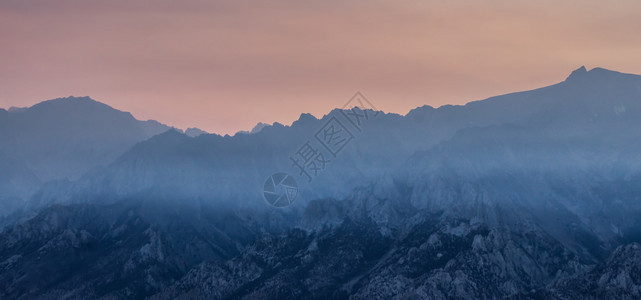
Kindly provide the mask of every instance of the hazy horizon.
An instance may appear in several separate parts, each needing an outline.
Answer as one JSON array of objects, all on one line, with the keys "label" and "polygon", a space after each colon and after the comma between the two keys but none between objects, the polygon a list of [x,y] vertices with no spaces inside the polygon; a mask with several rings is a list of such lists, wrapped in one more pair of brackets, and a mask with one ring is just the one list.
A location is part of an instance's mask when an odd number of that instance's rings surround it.
[{"label": "hazy horizon", "polygon": [[0,2],[0,108],[0,134],[0,299],[641,299],[641,1],[551,0],[368,1],[127,0],[4,0]]},{"label": "hazy horizon", "polygon": [[[170,123],[166,123],[154,118],[140,118],[133,113],[112,105],[106,101],[92,97],[89,95],[70,95],[60,97],[45,99],[28,106],[20,106],[0,107],[2,109],[8,111],[13,108],[16,109],[27,109],[34,105],[47,101],[65,98],[82,98],[87,97],[95,101],[108,105],[117,110],[132,113],[133,117],[138,120],[145,121],[153,120],[172,127],[183,130],[183,131],[192,128],[204,130],[205,129],[194,126],[190,126],[180,127]],[[211,134],[226,135],[232,135],[242,132],[248,132],[261,123],[270,125],[274,123],[279,123],[288,126],[299,119],[301,114],[312,114],[316,119],[321,119],[328,114],[334,109],[341,108],[338,106],[330,107],[324,112],[316,113],[301,111],[297,116],[290,120],[269,122],[259,121],[256,122],[248,128],[239,128],[230,132],[220,132],[206,131]],[[490,96],[482,99],[477,99],[461,102],[463,103],[446,103],[436,106],[431,105],[426,103],[415,106],[404,112],[395,112],[380,110],[383,112],[397,114],[404,116],[408,114],[411,110],[428,105],[438,109],[439,107],[454,105],[454,106],[467,104],[473,102],[485,100],[489,98],[511,94],[515,93],[543,88],[545,86],[539,86],[528,89],[508,92],[507,93]],[[588,72],[601,66],[593,68],[586,68]],[[582,66],[576,69],[584,68],[586,66]],[[359,91],[351,96],[354,97]],[[616,70],[609,70],[612,71],[619,72]],[[346,98],[349,102],[350,98]]]},{"label": "hazy horizon", "polygon": [[0,2],[0,34],[4,40],[0,55],[4,59],[0,73],[0,107],[26,107],[45,100],[72,95],[87,96],[121,110],[130,112],[140,120],[152,119],[180,128],[196,127],[219,134],[232,134],[239,130],[249,130],[258,122],[291,124],[303,111],[318,116],[344,104],[356,91],[361,91],[382,111],[404,114],[413,108],[427,104],[436,107],[446,104],[461,104],[493,96],[545,86],[562,81],[573,70],[583,65],[637,74],[641,73],[641,38],[635,29],[641,28],[640,1],[623,1],[602,5],[597,1],[517,3],[508,1],[416,2],[351,1],[324,3],[302,3],[283,1],[256,4],[244,1],[185,1],[179,6],[169,1],[140,2],[114,1],[103,3],[66,0],[51,4],[45,1],[11,1]]}]

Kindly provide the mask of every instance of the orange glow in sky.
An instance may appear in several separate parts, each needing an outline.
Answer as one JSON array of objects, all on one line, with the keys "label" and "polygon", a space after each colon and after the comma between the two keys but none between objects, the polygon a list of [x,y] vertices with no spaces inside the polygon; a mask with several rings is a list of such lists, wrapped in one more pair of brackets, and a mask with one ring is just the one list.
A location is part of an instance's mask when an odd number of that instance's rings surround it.
[{"label": "orange glow in sky", "polygon": [[291,124],[304,111],[320,117],[333,108],[342,106],[356,91],[362,91],[380,110],[405,114],[411,109],[423,105],[460,104],[504,93],[535,88],[561,81],[573,70],[581,66],[606,68],[629,73],[641,73],[641,0],[600,1],[591,0],[559,1],[355,1],[197,1],[148,1],[4,0],[0,4],[0,107],[29,106],[44,100],[72,95],[88,96],[122,110],[131,112],[139,119],[154,119],[179,128],[196,127],[215,133],[229,133],[250,129],[258,122]]}]

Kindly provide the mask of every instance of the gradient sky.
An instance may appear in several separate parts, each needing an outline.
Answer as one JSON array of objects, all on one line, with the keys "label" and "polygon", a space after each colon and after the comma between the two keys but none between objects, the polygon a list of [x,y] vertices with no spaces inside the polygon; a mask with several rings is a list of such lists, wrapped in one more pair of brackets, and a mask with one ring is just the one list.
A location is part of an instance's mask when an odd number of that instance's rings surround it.
[{"label": "gradient sky", "polygon": [[629,73],[641,73],[641,0],[509,1],[291,1],[117,0],[101,1],[1,0],[0,5],[0,107],[29,106],[47,99],[69,96],[88,96],[119,109],[132,112],[137,119],[153,119],[181,128],[198,127],[211,132],[228,133],[251,129],[258,121],[290,124],[304,111],[320,117],[333,108],[342,106],[356,91],[361,91],[380,110],[405,114],[412,108],[423,105],[460,104],[504,93],[530,89],[562,81],[572,70],[584,65],[589,69],[597,66]]}]

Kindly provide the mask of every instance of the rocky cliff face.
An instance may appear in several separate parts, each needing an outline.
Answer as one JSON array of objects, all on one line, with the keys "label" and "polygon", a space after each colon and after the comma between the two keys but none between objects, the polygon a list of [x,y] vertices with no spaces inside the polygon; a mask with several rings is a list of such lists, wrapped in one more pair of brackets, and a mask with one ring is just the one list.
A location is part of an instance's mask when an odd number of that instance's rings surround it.
[{"label": "rocky cliff face", "polygon": [[568,299],[637,299],[641,297],[641,246],[637,242],[620,246],[610,255],[608,259],[586,273],[581,275],[561,280],[538,294],[544,297],[550,297]]},{"label": "rocky cliff face", "polygon": [[[382,220],[364,210],[366,199],[354,198],[343,202],[319,199],[313,208],[334,206],[335,220],[321,224],[310,221],[311,213],[299,220],[299,224],[316,224],[311,227],[259,233],[260,228],[248,226],[251,222],[232,213],[224,213],[218,208],[201,207],[196,210],[173,207],[153,208],[143,203],[138,205],[122,204],[108,206],[82,205],[51,208],[30,221],[0,234],[0,263],[3,298],[70,298],[235,299],[331,298],[358,299],[402,299],[539,298],[576,298],[582,295],[633,299],[638,291],[640,246],[635,243],[617,248],[608,258],[601,260],[592,253],[576,250],[589,248],[590,239],[576,239],[581,247],[569,247],[535,223],[528,212],[504,209],[500,206],[487,207],[500,222],[490,223],[479,217],[468,219],[443,212],[431,212],[423,209],[399,210],[392,204],[387,212],[395,211],[398,218]],[[513,221],[516,213],[520,221]]]},{"label": "rocky cliff face", "polygon": [[109,206],[81,205],[51,207],[25,223],[8,229],[0,235],[0,297],[4,299],[63,298],[74,299],[103,298],[141,298],[155,294],[174,281],[179,279],[193,267],[203,261],[228,259],[237,255],[242,247],[255,238],[254,232],[232,214],[211,208],[193,207],[167,207],[157,203],[130,202]]},{"label": "rocky cliff face", "polygon": [[427,222],[421,222],[403,230],[387,230],[366,222],[348,220],[334,228],[311,233],[295,230],[282,235],[265,237],[234,259],[223,262],[201,264],[172,286],[152,298],[157,299],[225,299],[229,298],[262,299],[304,298],[309,299],[343,298],[358,299],[459,299],[521,297],[534,295],[536,291],[562,278],[579,274],[590,268],[590,263],[567,249],[543,232],[512,232],[496,228],[491,229],[485,224],[462,219],[437,221],[439,216],[431,216]]}]

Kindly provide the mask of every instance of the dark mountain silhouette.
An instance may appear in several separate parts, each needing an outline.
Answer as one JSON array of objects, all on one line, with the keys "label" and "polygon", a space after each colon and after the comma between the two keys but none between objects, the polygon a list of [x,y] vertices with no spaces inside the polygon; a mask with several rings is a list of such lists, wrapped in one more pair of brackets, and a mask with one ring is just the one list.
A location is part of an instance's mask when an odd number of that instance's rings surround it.
[{"label": "dark mountain silhouette", "polygon": [[184,133],[188,136],[192,137],[196,137],[203,134],[208,134],[207,132],[195,127],[193,128],[189,128],[184,131]]},{"label": "dark mountain silhouette", "polygon": [[[69,97],[45,101],[28,108],[12,109],[8,112],[3,109],[0,113],[0,161],[11,166],[3,169],[3,173],[0,178],[0,186],[4,187],[0,196],[0,203],[15,202],[24,202],[37,190],[36,186],[40,183],[55,179],[76,179],[82,174],[97,166],[108,164],[137,143],[170,128],[155,121],[138,121],[129,113],[120,111],[86,97]],[[2,216],[12,209],[0,211]]]},{"label": "dark mountain silhouette", "polygon": [[[344,299],[597,298],[637,298],[641,207],[641,76],[581,67],[562,82],[543,88],[495,97],[461,106],[419,107],[404,116],[368,110],[333,110],[320,119],[305,113],[289,127],[276,123],[251,134],[188,136],[173,129],[135,144],[108,164],[92,169],[76,179],[47,181],[29,200],[28,220],[16,222],[0,233],[0,296],[11,298],[81,298],[234,299],[333,298]],[[291,158],[307,142],[324,151],[316,138],[328,124],[339,121],[354,137],[337,155],[325,152],[329,162],[310,182],[293,166]],[[298,183],[298,198],[290,207],[273,208],[262,199],[264,179],[276,172],[288,172]],[[9,158],[5,164],[27,187],[35,171]],[[354,112],[371,117],[354,124],[345,116]],[[13,114],[0,110],[0,119]]]},{"label": "dark mountain silhouette", "polygon": [[[564,82],[545,88],[495,97],[461,106],[444,106],[437,109],[427,106],[412,110],[405,116],[381,113],[364,124],[361,132],[349,127],[354,133],[354,140],[336,157],[326,154],[331,162],[309,184],[303,175],[297,177],[301,184],[300,203],[322,197],[343,197],[355,186],[366,184],[373,178],[384,176],[403,166],[408,157],[418,151],[423,151],[466,132],[472,137],[478,132],[493,132],[500,137],[503,124],[527,128],[522,134],[532,135],[533,143],[551,139],[592,139],[593,144],[602,145],[603,139],[619,137],[621,143],[635,143],[630,137],[641,125],[637,117],[641,112],[641,103],[639,94],[640,76],[620,73],[597,68],[590,71],[577,70]],[[192,139],[175,132],[169,132],[138,144],[104,170],[88,174],[78,182],[70,184],[69,189],[74,191],[64,197],[45,190],[44,194],[57,198],[38,197],[39,204],[54,201],[86,201],[90,193],[102,193],[95,197],[115,200],[150,189],[171,191],[173,197],[180,193],[188,198],[196,196],[222,201],[230,197],[237,197],[236,204],[264,207],[261,196],[262,181],[277,170],[299,175],[290,158],[307,141],[315,142],[314,134],[333,117],[344,120],[340,110],[334,110],[319,120],[305,113],[290,126],[275,124],[251,135],[239,134],[232,136],[203,135]],[[74,195],[83,195],[81,199],[68,199]],[[92,182],[105,183],[97,188]]]},{"label": "dark mountain silhouette", "polygon": [[69,97],[45,101],[25,109],[0,115],[0,130],[1,150],[8,156],[26,162],[36,173],[41,180],[59,179],[66,177],[74,179],[94,166],[109,163],[136,143],[169,129],[170,128],[155,121],[138,121],[130,113],[119,111],[87,97]]}]

